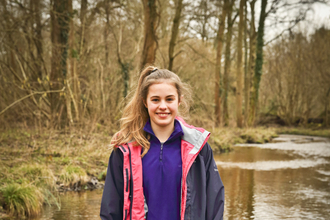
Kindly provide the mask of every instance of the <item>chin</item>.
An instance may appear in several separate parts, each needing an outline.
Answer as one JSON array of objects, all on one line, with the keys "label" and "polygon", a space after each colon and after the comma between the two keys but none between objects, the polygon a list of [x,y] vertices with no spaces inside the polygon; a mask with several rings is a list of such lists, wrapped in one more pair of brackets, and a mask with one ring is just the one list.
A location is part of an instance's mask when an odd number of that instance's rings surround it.
[{"label": "chin", "polygon": [[172,120],[167,119],[166,121],[158,120],[154,123],[160,127],[165,127],[171,124],[173,124],[171,123],[175,120],[173,119],[174,120],[170,119]]}]

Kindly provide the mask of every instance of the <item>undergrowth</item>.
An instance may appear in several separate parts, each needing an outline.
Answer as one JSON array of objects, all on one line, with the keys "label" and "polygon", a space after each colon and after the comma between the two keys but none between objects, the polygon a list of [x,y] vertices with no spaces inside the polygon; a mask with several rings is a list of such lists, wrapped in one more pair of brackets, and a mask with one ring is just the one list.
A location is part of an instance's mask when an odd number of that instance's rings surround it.
[{"label": "undergrowth", "polygon": [[58,191],[63,188],[70,189],[74,185],[87,183],[91,177],[104,176],[104,170],[106,169],[110,151],[108,146],[111,136],[107,134],[99,133],[95,134],[63,133],[52,130],[41,133],[33,130],[26,130],[19,129],[15,130],[7,130],[0,132],[0,204],[1,210],[12,216],[32,216],[40,213],[43,205],[54,205],[60,208],[59,194]]}]

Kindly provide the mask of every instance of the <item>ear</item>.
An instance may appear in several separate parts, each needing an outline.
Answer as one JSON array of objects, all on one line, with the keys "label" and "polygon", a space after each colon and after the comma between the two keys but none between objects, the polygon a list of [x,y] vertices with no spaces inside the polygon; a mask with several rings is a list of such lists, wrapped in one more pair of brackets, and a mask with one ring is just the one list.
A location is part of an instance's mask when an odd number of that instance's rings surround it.
[{"label": "ear", "polygon": [[143,103],[146,108],[148,108],[147,105],[146,101],[143,99],[142,98]]},{"label": "ear", "polygon": [[179,101],[178,105],[179,104],[180,105],[182,101],[184,96],[182,95],[181,94]]}]

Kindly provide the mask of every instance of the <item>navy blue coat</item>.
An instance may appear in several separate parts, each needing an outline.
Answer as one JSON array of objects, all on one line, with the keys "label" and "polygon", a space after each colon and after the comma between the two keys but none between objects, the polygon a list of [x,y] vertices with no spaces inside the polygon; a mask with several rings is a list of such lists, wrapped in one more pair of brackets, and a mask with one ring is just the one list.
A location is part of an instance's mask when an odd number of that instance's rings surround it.
[{"label": "navy blue coat", "polygon": [[[186,220],[218,220],[223,219],[224,205],[224,187],[222,182],[214,159],[212,150],[208,143],[206,143],[196,158],[188,173],[186,182],[187,184],[187,191],[186,206],[184,218]],[[109,161],[106,179],[101,204],[100,216],[102,220],[123,220],[123,197],[124,193],[123,160],[123,155],[120,150],[116,149],[111,154]]]}]

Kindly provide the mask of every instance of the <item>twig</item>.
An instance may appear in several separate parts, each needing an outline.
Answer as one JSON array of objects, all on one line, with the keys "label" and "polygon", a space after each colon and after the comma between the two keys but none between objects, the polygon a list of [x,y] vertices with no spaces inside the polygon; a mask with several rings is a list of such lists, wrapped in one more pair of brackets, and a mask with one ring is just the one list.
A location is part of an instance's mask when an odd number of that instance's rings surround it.
[{"label": "twig", "polygon": [[215,63],[209,59],[204,55],[200,53],[189,44],[187,43],[185,44],[197,54],[208,61],[212,64],[215,65]]},{"label": "twig", "polygon": [[18,100],[17,100],[8,106],[3,110],[0,112],[0,116],[6,111],[13,106],[19,102],[27,98],[37,94],[53,93],[63,92],[65,89],[65,87],[63,87],[62,90],[45,91],[41,92],[35,92],[28,95]]}]

